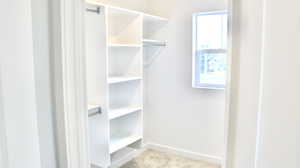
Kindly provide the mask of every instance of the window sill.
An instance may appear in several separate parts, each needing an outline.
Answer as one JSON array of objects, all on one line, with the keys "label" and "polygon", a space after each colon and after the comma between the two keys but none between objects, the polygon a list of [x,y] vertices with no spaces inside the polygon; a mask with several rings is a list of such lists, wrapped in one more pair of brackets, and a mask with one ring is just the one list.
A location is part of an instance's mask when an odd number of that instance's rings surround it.
[{"label": "window sill", "polygon": [[204,86],[197,86],[193,85],[192,88],[199,89],[213,90],[218,90],[223,91],[227,88],[225,87],[216,87],[210,86],[212,87],[206,86],[208,87]]}]

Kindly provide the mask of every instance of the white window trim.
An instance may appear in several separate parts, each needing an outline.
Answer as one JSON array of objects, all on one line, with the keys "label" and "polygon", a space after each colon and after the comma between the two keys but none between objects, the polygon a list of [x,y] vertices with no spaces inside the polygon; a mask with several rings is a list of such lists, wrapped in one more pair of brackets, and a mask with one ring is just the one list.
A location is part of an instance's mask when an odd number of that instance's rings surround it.
[{"label": "white window trim", "polygon": [[[222,14],[229,13],[225,10],[216,10],[218,11],[214,11],[202,12],[193,14],[193,21],[192,32],[192,52],[192,86],[193,88],[202,89],[220,90],[225,90],[226,86],[226,83],[225,86],[219,87],[210,86],[208,87],[203,87],[196,85],[196,81],[195,77],[196,73],[195,69],[196,67],[195,62],[196,54],[195,50],[196,52],[197,31],[196,33],[197,27],[197,22],[196,20],[197,16],[210,15]],[[227,49],[207,49],[207,51],[214,51],[227,52]]]}]

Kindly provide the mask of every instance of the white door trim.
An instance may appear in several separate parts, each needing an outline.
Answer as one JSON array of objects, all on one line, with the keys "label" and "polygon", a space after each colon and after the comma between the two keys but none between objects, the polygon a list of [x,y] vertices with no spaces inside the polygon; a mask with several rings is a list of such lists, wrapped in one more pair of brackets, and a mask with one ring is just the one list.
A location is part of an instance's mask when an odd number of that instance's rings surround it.
[{"label": "white door trim", "polygon": [[230,126],[232,125],[232,121],[231,117],[230,112],[232,108],[231,104],[232,100],[231,98],[232,94],[232,88],[233,82],[230,81],[235,80],[233,75],[235,68],[233,64],[232,56],[233,44],[232,39],[233,31],[232,33],[233,23],[233,4],[237,1],[233,0],[229,0],[228,3],[228,50],[227,62],[228,66],[227,77],[225,95],[225,104],[224,125],[224,154],[222,162],[222,168],[229,168],[228,165],[228,159],[229,155],[232,155],[229,150],[230,146],[230,141],[232,140],[229,133]]},{"label": "white door trim", "polygon": [[58,159],[59,167],[66,168],[88,168],[89,166],[87,136],[87,122],[88,118],[87,111],[85,84],[85,75],[84,40],[83,30],[84,22],[83,18],[84,6],[84,0],[52,0],[50,13],[51,19],[51,36],[52,74],[54,102],[55,106],[57,138],[58,154]]},{"label": "white door trim", "polygon": [[[88,155],[87,130],[86,98],[85,83],[85,66],[83,28],[84,22],[83,18],[84,6],[84,0],[51,0],[51,36],[51,45],[52,64],[54,100],[56,115],[56,123],[59,166],[65,168],[85,168],[90,167]],[[229,164],[226,159],[231,156],[229,149],[233,140],[233,135],[230,135],[229,130],[234,121],[230,113],[233,107],[231,102],[232,90],[230,86],[234,85],[229,81],[236,80],[233,74],[237,67],[233,67],[231,54],[232,46],[232,41],[229,37],[229,68],[228,75],[230,80],[227,81],[225,124],[225,138],[224,142],[225,146],[225,153],[222,167],[226,168]],[[229,0],[230,31],[232,30],[233,4],[238,2],[234,0]],[[231,31],[229,35],[233,35]]]},{"label": "white door trim", "polygon": [[[235,0],[229,0],[229,7],[231,23],[230,33],[231,33],[229,45],[230,53],[229,52],[230,66],[231,85],[227,85],[231,87],[228,91],[226,99],[227,110],[225,115],[226,129],[225,135],[226,139],[225,157],[224,168],[230,168],[237,167],[245,161],[246,167],[251,165],[255,166],[258,154],[259,136],[260,125],[259,123],[260,119],[261,101],[263,74],[263,58],[262,52],[263,48],[264,18],[265,7],[264,0],[248,1],[250,2]],[[245,108],[244,104],[241,103],[246,94],[241,91],[245,88],[245,84],[241,83],[240,76],[241,76],[240,72],[245,73],[249,68],[243,68],[241,64],[244,60],[243,55],[254,45],[258,51],[259,50],[258,54],[252,54],[251,57],[257,57],[256,61],[259,60],[259,72],[255,74],[254,73],[249,77],[258,76],[258,89],[253,91],[257,92],[257,97],[252,96],[251,99],[255,99],[257,104],[251,106],[257,108],[253,110],[253,118],[246,122],[253,124],[250,130],[246,126],[240,125],[241,121],[240,117],[246,114],[242,113]],[[252,23],[254,20],[261,22],[250,28],[256,30],[253,32],[258,32],[262,33],[261,37],[256,41],[249,37],[253,35],[249,31],[247,23]],[[248,139],[242,139],[240,133],[245,130],[250,135],[256,135]],[[255,146],[255,150],[245,150],[243,147],[244,143],[250,146]],[[251,15],[253,12],[252,8],[255,9],[256,15]],[[247,8],[244,6],[251,6],[251,8]],[[245,39],[247,41],[241,41],[241,39]],[[250,19],[255,17],[257,19]],[[251,107],[249,104],[247,107]],[[246,20],[246,22],[241,22]]]},{"label": "white door trim", "polygon": [[1,74],[1,61],[0,64],[0,167],[7,168],[9,168],[8,159],[8,153],[6,139],[6,132],[5,119],[3,105],[2,85],[1,82],[2,79]]}]

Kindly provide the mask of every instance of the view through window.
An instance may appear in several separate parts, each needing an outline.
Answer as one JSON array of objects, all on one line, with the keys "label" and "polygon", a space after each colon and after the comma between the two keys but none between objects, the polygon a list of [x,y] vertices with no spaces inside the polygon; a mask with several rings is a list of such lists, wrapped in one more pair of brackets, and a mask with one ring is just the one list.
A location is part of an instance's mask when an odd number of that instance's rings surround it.
[{"label": "view through window", "polygon": [[219,11],[215,12],[201,13],[194,14],[193,19],[193,87],[200,88],[224,88],[226,81],[226,72],[227,66],[226,62],[227,48],[227,12],[223,11]]}]

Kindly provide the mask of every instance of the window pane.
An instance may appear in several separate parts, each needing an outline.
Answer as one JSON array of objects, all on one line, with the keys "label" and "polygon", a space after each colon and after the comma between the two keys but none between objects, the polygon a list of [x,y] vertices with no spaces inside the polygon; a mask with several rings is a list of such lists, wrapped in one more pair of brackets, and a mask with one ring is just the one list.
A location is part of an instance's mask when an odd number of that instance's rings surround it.
[{"label": "window pane", "polygon": [[194,82],[193,86],[198,87],[224,87],[226,82],[226,60],[227,38],[227,12],[212,12],[208,13],[198,14],[194,15],[194,52],[194,69]]},{"label": "window pane", "polygon": [[225,80],[226,74],[226,53],[204,53],[200,51],[199,51],[196,56],[196,64],[199,65],[196,72],[197,77],[196,78],[196,84],[200,87],[205,87],[214,86],[212,87],[224,86],[225,84],[226,78]]},{"label": "window pane", "polygon": [[227,46],[227,15],[223,14],[217,14],[215,15],[198,15],[196,20],[197,24],[197,48],[198,50],[205,49],[225,49]]}]

